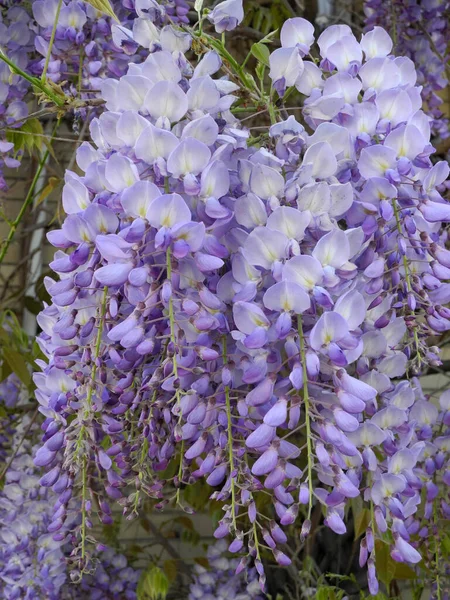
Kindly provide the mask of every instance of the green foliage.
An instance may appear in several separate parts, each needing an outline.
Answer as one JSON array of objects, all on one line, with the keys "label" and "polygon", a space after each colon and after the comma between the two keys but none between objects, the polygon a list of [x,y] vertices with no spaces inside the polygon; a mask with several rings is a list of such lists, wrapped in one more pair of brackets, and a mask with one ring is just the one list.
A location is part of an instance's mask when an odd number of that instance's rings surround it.
[{"label": "green foliage", "polygon": [[27,310],[34,315],[38,315],[41,310],[42,310],[42,306],[41,302],[37,299],[31,296],[25,296],[24,301],[24,305]]},{"label": "green foliage", "polygon": [[169,580],[165,572],[157,566],[153,565],[143,572],[138,583],[137,590],[137,596],[138,600],[165,600],[169,589]]},{"label": "green foliage", "polygon": [[31,384],[31,376],[27,366],[27,363],[24,357],[21,353],[11,349],[12,348],[3,348],[3,358],[12,372],[16,374],[24,385],[28,388]]},{"label": "green foliage", "polygon": [[6,379],[11,373],[15,373],[24,385],[31,391],[32,385],[31,373],[35,359],[40,355],[39,350],[34,344],[30,349],[30,345],[28,337],[21,327],[14,313],[8,310],[0,314],[0,381]]},{"label": "green foliage", "polygon": [[103,535],[103,539],[107,545],[113,547],[117,544],[118,538],[120,531],[120,519],[115,521],[111,524],[107,525],[103,525],[102,530]]},{"label": "green foliage", "polygon": [[119,23],[119,20],[115,13],[109,0],[83,0],[88,4],[98,11],[107,15],[111,17]]},{"label": "green foliage", "polygon": [[267,46],[261,42],[259,42],[252,45],[251,50],[252,55],[256,58],[259,62],[268,67],[269,63],[270,52]]},{"label": "green foliage", "polygon": [[42,190],[39,195],[37,202],[38,205],[48,198],[49,195],[61,184],[61,180],[57,177],[50,177],[46,185]]},{"label": "green foliage", "polygon": [[202,6],[203,7],[204,0],[195,0],[194,6],[194,10],[198,13],[199,17],[199,21],[201,17]]},{"label": "green foliage", "polygon": [[279,29],[287,18],[297,16],[292,9],[288,2],[283,0],[275,0],[264,6],[255,2],[249,2],[245,4],[245,16],[243,25],[251,27],[264,35],[267,35],[275,30]]},{"label": "green foliage", "polygon": [[365,533],[370,523],[370,510],[366,508],[362,508],[358,514],[354,514],[355,540]]},{"label": "green foliage", "polygon": [[[441,543],[442,557],[445,559],[449,557],[450,555],[450,533],[445,535],[442,539]],[[445,529],[450,532],[450,523],[447,521],[445,525]]]},{"label": "green foliage", "polygon": [[165,574],[168,578],[169,584],[173,583],[176,579],[178,575],[178,566],[177,562],[179,561],[172,559],[170,559],[163,562],[163,569]]},{"label": "green foliage", "polygon": [[7,140],[13,143],[15,151],[26,150],[31,154],[35,149],[39,151],[42,147],[44,136],[44,134],[41,122],[36,118],[32,118],[26,120],[19,128],[7,131]]}]

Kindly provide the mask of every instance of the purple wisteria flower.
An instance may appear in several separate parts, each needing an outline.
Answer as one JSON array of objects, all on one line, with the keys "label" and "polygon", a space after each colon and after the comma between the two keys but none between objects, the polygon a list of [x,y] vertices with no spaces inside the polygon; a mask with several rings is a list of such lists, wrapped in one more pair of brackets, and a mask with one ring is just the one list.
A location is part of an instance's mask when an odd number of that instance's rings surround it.
[{"label": "purple wisteria flower", "polygon": [[[39,344],[45,356],[34,379],[45,432],[35,463],[57,474],[54,484],[62,508],[95,480],[100,520],[110,523],[110,501],[117,501],[132,518],[147,493],[160,509],[173,500],[184,506],[183,488],[203,478],[224,510],[214,537],[231,536],[230,552],[242,552],[257,571],[261,588],[266,583],[259,544],[270,549],[277,564],[288,566],[283,528],[301,519],[303,537],[310,531],[313,505],[321,505],[327,526],[339,534],[347,530],[346,508],[358,496],[371,515],[362,544],[361,564],[367,564],[370,591],[376,594],[374,539],[388,544],[392,559],[416,565],[421,557],[418,534],[427,519],[448,516],[447,492],[440,482],[448,480],[448,404],[444,396],[440,407],[422,393],[416,374],[439,362],[438,350],[428,344],[431,335],[450,329],[448,309],[450,255],[443,223],[450,220],[449,204],[442,195],[449,170],[445,162],[431,163],[430,120],[423,112],[413,62],[390,54],[391,42],[386,31],[358,42],[346,25],[330,26],[317,40],[320,62],[316,64],[307,53],[314,40],[305,20],[293,18],[281,30],[282,48],[272,53],[270,77],[280,97],[293,85],[306,96],[301,115],[311,134],[292,117],[272,123],[267,146],[247,145],[249,133],[232,113],[237,85],[220,75],[221,59],[213,50],[192,63],[186,56],[193,42],[188,34],[166,26],[159,30],[159,41],[141,64],[131,64],[124,76],[101,83],[107,109],[90,124],[92,143],[84,142],[76,152],[81,174],[67,171],[63,195],[66,220],[48,236],[57,249],[51,267],[57,275],[44,279],[52,302],[39,314]],[[82,501],[83,524],[76,531],[84,551],[93,505]],[[256,507],[262,490],[272,498],[270,515],[262,517]]]}]

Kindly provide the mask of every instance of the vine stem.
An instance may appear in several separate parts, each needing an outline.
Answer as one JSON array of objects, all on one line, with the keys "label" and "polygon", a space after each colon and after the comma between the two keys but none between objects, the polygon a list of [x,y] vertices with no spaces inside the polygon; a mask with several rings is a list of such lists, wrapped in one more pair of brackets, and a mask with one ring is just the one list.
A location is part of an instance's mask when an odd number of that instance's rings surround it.
[{"label": "vine stem", "polygon": [[[173,305],[172,293],[169,299],[169,308],[170,339],[174,347],[174,353],[172,361],[173,363],[173,373],[176,380],[178,377],[178,369],[176,353],[175,323]],[[166,268],[168,281],[171,282],[172,271],[171,254],[171,249],[169,246],[166,251]],[[184,438],[181,443],[180,459],[178,473],[178,481],[180,486],[182,479],[183,458],[184,452]],[[180,402],[180,393],[178,388],[175,388],[175,395],[177,403],[178,405]],[[180,487],[178,487],[176,493],[176,499],[177,505],[180,501]],[[166,180],[166,185],[168,185],[168,177]],[[180,420],[181,418],[181,412],[180,414]]]},{"label": "vine stem", "polygon": [[374,512],[374,507],[372,499],[370,502],[370,513],[371,525],[374,538],[374,545],[373,552],[375,564],[376,566],[376,554],[375,537],[377,529],[376,528],[376,522]]},{"label": "vine stem", "polygon": [[[407,259],[403,253],[402,259],[403,265],[405,272],[405,279],[408,293],[412,293],[412,289],[411,276]],[[393,207],[396,224],[399,235],[403,237],[403,233],[402,231],[399,212],[397,203],[395,199],[393,199]],[[414,338],[414,342],[416,347],[416,352],[418,360],[418,366],[420,369],[421,363],[421,359],[419,341],[418,337],[417,328],[414,328],[413,334]]]},{"label": "vine stem", "polygon": [[45,62],[43,71],[41,77],[41,82],[45,85],[47,78],[47,72],[49,64],[54,41],[59,18],[62,5],[62,0],[59,0],[55,16],[55,20],[53,26],[50,39],[48,48]]},{"label": "vine stem", "polygon": [[[436,577],[436,592],[437,600],[441,600],[442,596],[441,597],[440,574],[440,570],[439,572],[440,567],[439,544],[440,542],[438,534],[435,539],[435,555]],[[439,531],[438,527],[438,523],[437,504],[435,501],[433,506],[434,520],[437,531]]]},{"label": "vine stem", "polygon": [[[92,396],[95,384],[95,380],[97,371],[97,360],[100,354],[100,350],[103,331],[103,325],[106,312],[106,305],[108,286],[103,287],[103,293],[101,306],[99,323],[95,345],[93,364],[90,381],[88,387],[86,399],[86,405],[83,418],[87,419],[90,413],[92,404]],[[81,511],[82,515],[81,532],[81,557],[84,562],[86,554],[86,535],[87,519],[86,514],[87,492],[87,459],[84,454],[82,461],[82,502]],[[78,439],[78,449],[81,445],[86,431],[84,424],[80,431],[80,435]]]},{"label": "vine stem", "polygon": [[255,544],[255,548],[258,561],[259,560],[261,560],[260,555],[259,544],[258,540],[258,536],[256,526],[256,520],[253,524],[253,535]]},{"label": "vine stem", "polygon": [[[39,180],[40,176],[50,154],[48,147],[41,159],[25,199],[15,220],[11,223],[9,232],[7,237],[2,244],[0,252],[0,265],[4,259],[18,227],[27,209],[33,201],[35,188]],[[60,123],[60,119],[59,118],[53,130],[49,143],[50,145],[53,140]]]},{"label": "vine stem", "polygon": [[0,60],[3,60],[11,69],[14,72],[38,88],[50,99],[59,107],[62,107],[65,103],[65,99],[59,97],[46,85],[39,79],[30,75],[21,69],[12,61],[7,57],[0,48]]},{"label": "vine stem", "polygon": [[30,431],[35,421],[38,414],[38,408],[36,408],[34,413],[28,425],[19,442],[13,452],[10,458],[4,468],[0,474],[0,482],[6,474],[11,465],[18,453]]},{"label": "vine stem", "polygon": [[297,317],[297,323],[300,346],[300,353],[302,365],[303,379],[303,396],[305,416],[306,432],[306,436],[308,460],[307,470],[308,474],[309,503],[308,510],[308,520],[311,519],[313,492],[312,476],[313,462],[313,457],[311,435],[310,408],[310,403],[308,387],[308,376],[306,362],[305,342],[304,338],[302,318],[300,314]]},{"label": "vine stem", "polygon": [[[235,532],[237,529],[236,525],[235,502],[235,483],[233,473],[235,469],[233,452],[232,433],[232,429],[230,393],[230,389],[228,385],[225,388],[226,407],[227,417],[227,426],[228,448],[230,468],[230,485],[232,509],[232,519],[234,530]],[[227,345],[226,338],[224,335],[222,344],[223,352],[223,360],[224,366],[227,359]]]}]

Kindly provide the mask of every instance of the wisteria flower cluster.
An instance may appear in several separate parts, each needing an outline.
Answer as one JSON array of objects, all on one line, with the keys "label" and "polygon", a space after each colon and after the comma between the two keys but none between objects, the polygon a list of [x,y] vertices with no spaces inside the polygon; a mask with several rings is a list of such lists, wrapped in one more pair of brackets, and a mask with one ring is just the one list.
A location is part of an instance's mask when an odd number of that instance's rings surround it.
[{"label": "wisteria flower cluster", "polygon": [[227,545],[225,540],[219,540],[213,545],[209,546],[207,553],[208,567],[195,564],[194,569],[194,580],[190,587],[189,600],[261,600],[262,596],[255,568],[235,574],[239,560],[227,558]]},{"label": "wisteria flower cluster", "polygon": [[402,0],[393,0],[388,3],[384,3],[379,0],[366,0],[364,6],[366,17],[366,27],[369,31],[374,26],[382,26],[387,23],[391,23],[392,34],[395,38],[395,52],[413,59],[418,75],[418,83],[422,86],[422,97],[426,107],[426,113],[433,117],[432,130],[435,135],[445,138],[449,136],[449,123],[440,109],[444,99],[438,94],[445,89],[449,82],[448,77],[449,68],[448,41],[450,33],[450,25],[448,17],[450,10],[450,3],[446,0],[440,0],[403,2]]},{"label": "wisteria flower cluster", "polygon": [[[70,570],[68,560],[71,548],[69,532],[77,518],[77,500],[72,501],[66,521],[66,529],[49,527],[55,511],[61,512],[57,494],[58,488],[49,489],[49,485],[55,478],[54,472],[43,475],[33,462],[33,457],[39,446],[33,446],[34,440],[39,437],[39,429],[29,414],[11,422],[10,416],[0,420],[0,455],[2,467],[7,461],[11,463],[5,475],[5,482],[0,493],[0,594],[4,599],[53,600],[76,598],[103,599],[106,591],[113,600],[134,600],[140,572],[129,565],[126,557],[111,548],[99,547],[92,558],[96,568],[95,572],[84,576],[79,586],[71,584],[71,580],[77,579],[77,571]],[[20,404],[24,389],[16,375],[12,374],[0,384],[0,406],[11,408]]]},{"label": "wisteria flower cluster", "polygon": [[[58,500],[52,491],[41,485],[39,472],[34,465],[31,444],[24,442],[8,470],[4,487],[0,494],[0,591],[3,597],[11,600],[24,598],[35,599],[46,598],[55,600],[60,598],[59,592],[67,577],[65,559],[61,548],[63,541],[54,539],[53,534],[48,528],[53,517],[52,499]],[[28,425],[25,418],[16,432],[16,444],[22,429]]]},{"label": "wisteria flower cluster", "polygon": [[[55,0],[35,0],[25,7],[14,3],[0,3],[0,42],[2,55],[28,75],[42,77],[60,86],[59,90],[78,102],[75,116],[85,118],[87,106],[94,112],[96,105],[91,103],[98,95],[99,83],[106,77],[118,77],[124,74],[131,59],[137,63],[140,59],[135,45],[131,53],[122,48],[114,32],[120,28],[114,25],[112,19],[100,13],[87,3],[72,0],[66,3]],[[30,82],[12,69],[8,63],[0,59],[0,167],[14,168],[19,166],[22,152],[14,148],[14,144],[6,139],[6,131],[21,127],[29,114],[28,97]],[[136,14],[133,7],[117,1],[113,4],[121,23],[125,25],[134,22],[136,27],[142,29],[140,18],[135,19]],[[5,190],[7,186],[4,177],[0,174],[0,189]],[[145,45],[142,34],[138,42]],[[168,6],[167,12],[175,11]],[[145,12],[145,3],[140,4]]]},{"label": "wisteria flower cluster", "polygon": [[[65,526],[65,510],[72,497],[81,497],[81,522],[72,532],[81,541],[74,553],[81,571],[89,565],[88,543],[95,505],[102,522],[111,522],[111,502],[118,501],[130,516],[138,512],[144,493],[154,499],[157,509],[174,500],[184,507],[183,488],[203,478],[211,488],[211,498],[223,504],[223,516],[215,532],[216,538],[231,537],[230,552],[243,554],[237,571],[254,566],[263,589],[265,581],[261,550],[270,550],[279,565],[288,565],[286,527],[299,521],[303,539],[310,531],[313,505],[322,505],[326,525],[339,534],[346,531],[346,511],[353,498],[361,497],[370,521],[361,543],[360,564],[367,565],[369,590],[377,594],[376,543],[388,544],[393,560],[415,565],[421,561],[420,540],[438,531],[439,518],[449,518],[448,490],[449,414],[448,393],[440,397],[440,409],[422,393],[415,375],[439,361],[438,350],[428,344],[431,335],[449,330],[450,256],[442,223],[450,220],[450,207],[442,196],[449,170],[445,162],[431,163],[430,120],[424,113],[413,61],[391,55],[392,39],[378,26],[358,42],[346,25],[329,26],[317,39],[319,61],[311,60],[314,34],[311,24],[299,17],[287,21],[281,31],[281,47],[270,55],[270,78],[280,99],[293,87],[306,97],[300,117],[278,121],[276,108],[256,84],[222,64],[220,49],[203,52],[209,39],[168,25],[159,30],[159,41],[141,64],[130,64],[126,74],[100,84],[107,110],[91,122],[92,143],[81,144],[76,161],[84,176],[68,170],[62,200],[67,216],[61,228],[48,234],[57,251],[51,266],[56,275],[45,282],[52,301],[39,316],[41,350],[46,356],[35,379],[45,433],[34,464],[47,469],[48,483],[60,497],[50,525],[53,532]],[[249,92],[269,104],[272,126],[259,145],[232,113],[238,96]],[[429,562],[441,590],[443,568],[436,555]],[[237,22],[234,3],[223,2],[221,24],[227,13]],[[259,498],[269,494],[273,511],[261,511]],[[203,56],[192,63],[185,55],[192,49]]]}]

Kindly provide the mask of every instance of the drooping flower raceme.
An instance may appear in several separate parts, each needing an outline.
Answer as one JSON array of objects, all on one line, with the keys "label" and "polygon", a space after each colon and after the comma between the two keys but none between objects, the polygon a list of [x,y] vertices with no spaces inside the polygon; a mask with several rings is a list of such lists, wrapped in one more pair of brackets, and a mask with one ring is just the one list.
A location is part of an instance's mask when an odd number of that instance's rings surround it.
[{"label": "drooping flower raceme", "polygon": [[[83,143],[76,154],[82,176],[67,171],[63,197],[66,220],[48,239],[58,248],[51,266],[58,276],[44,281],[53,302],[37,317],[43,331],[38,341],[46,357],[35,379],[40,410],[46,416],[44,440],[35,463],[59,474],[56,483],[62,506],[70,495],[81,496],[82,523],[76,529],[84,569],[91,508],[90,481],[98,481],[99,517],[109,523],[111,501],[118,500],[130,515],[138,511],[144,493],[156,499],[160,508],[173,499],[183,506],[183,488],[203,477],[213,489],[211,498],[224,504],[224,513],[214,536],[231,536],[230,552],[244,552],[243,566],[250,557],[264,587],[260,545],[272,550],[276,562],[286,566],[291,560],[281,548],[287,539],[283,528],[301,519],[303,537],[309,533],[313,504],[323,504],[326,525],[338,533],[346,531],[345,510],[351,499],[360,496],[372,515],[361,548],[361,565],[367,564],[371,593],[378,589],[374,563],[374,540],[390,530],[392,558],[414,564],[422,558],[417,548],[424,509],[427,520],[448,512],[448,502],[438,486],[448,466],[447,402],[441,398],[441,411],[421,392],[417,379],[405,377],[438,362],[437,350],[426,344],[431,333],[449,329],[449,258],[441,223],[450,220],[450,207],[440,194],[449,166],[431,162],[430,123],[423,111],[413,63],[408,58],[392,56],[389,35],[379,29],[357,41],[347,26],[331,26],[318,38],[320,65],[307,59],[313,39],[309,23],[295,18],[284,25],[280,37],[288,61],[271,58],[270,76],[280,96],[293,84],[306,98],[302,113],[312,135],[292,116],[271,126],[266,147],[247,145],[249,133],[231,113],[238,84],[220,76],[221,58],[211,50],[193,65],[184,56],[192,44],[189,34],[165,26],[159,44],[140,65],[131,64],[126,75],[101,84],[107,110],[90,124],[93,144]],[[261,516],[256,503],[262,490],[273,497],[273,511]]]}]

